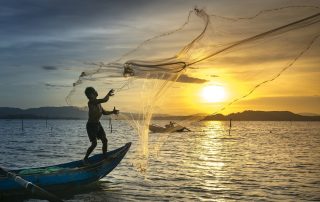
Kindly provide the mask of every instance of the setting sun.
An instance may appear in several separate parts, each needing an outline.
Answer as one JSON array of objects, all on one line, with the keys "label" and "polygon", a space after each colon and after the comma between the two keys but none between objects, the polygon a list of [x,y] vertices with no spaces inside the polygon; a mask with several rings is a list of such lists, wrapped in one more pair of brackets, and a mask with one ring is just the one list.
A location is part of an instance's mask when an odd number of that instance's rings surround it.
[{"label": "setting sun", "polygon": [[205,86],[202,91],[201,93],[201,97],[202,97],[204,101],[209,102],[220,102],[225,100],[226,96],[226,92],[224,87],[222,86],[211,85],[209,86]]}]

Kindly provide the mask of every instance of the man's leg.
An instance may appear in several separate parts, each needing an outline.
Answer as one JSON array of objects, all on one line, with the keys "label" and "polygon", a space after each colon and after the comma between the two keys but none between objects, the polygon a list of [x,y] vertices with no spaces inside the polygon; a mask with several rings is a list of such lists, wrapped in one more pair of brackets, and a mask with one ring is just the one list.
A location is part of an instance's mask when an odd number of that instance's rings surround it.
[{"label": "man's leg", "polygon": [[108,141],[106,137],[105,136],[101,138],[102,144],[103,144],[102,149],[102,153],[105,154],[107,153],[107,148],[108,144],[107,146],[108,142]]},{"label": "man's leg", "polygon": [[91,145],[87,150],[87,152],[84,158],[85,160],[88,159],[89,156],[97,145],[97,140],[93,140],[91,143]]},{"label": "man's leg", "polygon": [[100,122],[99,123],[99,131],[97,136],[101,141],[103,145],[102,148],[102,153],[105,154],[106,154],[107,150],[107,148],[108,140],[107,140],[105,132]]}]

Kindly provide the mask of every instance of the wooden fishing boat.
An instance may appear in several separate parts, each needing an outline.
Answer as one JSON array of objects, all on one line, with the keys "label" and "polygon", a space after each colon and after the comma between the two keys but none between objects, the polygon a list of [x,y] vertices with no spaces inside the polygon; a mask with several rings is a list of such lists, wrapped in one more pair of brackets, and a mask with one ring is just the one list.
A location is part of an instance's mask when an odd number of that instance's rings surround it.
[{"label": "wooden fishing boat", "polygon": [[169,133],[178,132],[182,132],[191,131],[185,127],[181,126],[167,127],[169,128],[159,126],[157,125],[152,124],[150,125],[149,126],[149,130],[153,132],[154,133]]},{"label": "wooden fishing boat", "polygon": [[[71,162],[52,166],[35,168],[24,169],[14,170],[8,170],[8,172],[13,173],[27,181],[45,189],[51,191],[68,190],[68,188],[72,188],[72,189],[95,182],[102,178],[112,171],[120,162],[124,157],[129,149],[132,143],[128,143],[125,145],[115,150],[109,152],[105,155],[99,154],[90,157],[87,163],[85,163],[81,160]],[[3,196],[15,194],[27,194],[28,191],[20,184],[16,182],[16,180],[9,177],[3,173],[0,173],[0,196]]]}]

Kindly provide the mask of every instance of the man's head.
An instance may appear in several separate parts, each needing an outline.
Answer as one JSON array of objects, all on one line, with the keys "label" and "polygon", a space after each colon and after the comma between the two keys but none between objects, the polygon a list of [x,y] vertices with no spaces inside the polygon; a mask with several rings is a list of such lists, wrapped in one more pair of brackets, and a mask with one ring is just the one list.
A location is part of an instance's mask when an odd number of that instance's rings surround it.
[{"label": "man's head", "polygon": [[88,99],[92,99],[97,97],[98,95],[97,91],[92,87],[87,87],[85,90],[85,95],[86,95]]}]

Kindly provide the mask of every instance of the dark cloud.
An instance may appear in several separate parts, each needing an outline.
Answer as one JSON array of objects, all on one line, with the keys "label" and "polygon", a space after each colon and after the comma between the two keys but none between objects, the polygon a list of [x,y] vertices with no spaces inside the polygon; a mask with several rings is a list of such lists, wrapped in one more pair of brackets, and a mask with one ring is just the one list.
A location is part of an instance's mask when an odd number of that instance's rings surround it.
[{"label": "dark cloud", "polygon": [[46,65],[41,67],[42,69],[51,71],[59,69],[55,66]]},{"label": "dark cloud", "polygon": [[[0,53],[0,66],[7,66],[17,64],[25,64],[24,68],[35,68],[47,63],[58,61],[65,64],[69,61],[89,60],[94,61],[103,58],[107,60],[106,56],[112,58],[126,51],[128,46],[123,46],[138,37],[127,37],[119,36],[119,33],[133,33],[126,30],[133,26],[141,27],[140,18],[138,14],[150,12],[152,10],[151,1],[142,0],[132,1],[127,0],[121,1],[115,1],[95,0],[91,1],[79,0],[61,1],[63,0],[50,1],[28,0],[22,2],[17,0],[5,0],[0,2]],[[114,48],[106,50],[107,45]]]},{"label": "dark cloud", "polygon": [[187,75],[181,75],[177,81],[177,82],[186,83],[194,83],[199,84],[208,82],[208,80],[198,78],[194,77],[191,77]]},{"label": "dark cloud", "polygon": [[64,88],[71,87],[71,85],[67,85],[57,84],[45,83],[44,85],[47,87],[60,88]]},{"label": "dark cloud", "polygon": [[[176,81],[176,82],[185,83],[189,83],[200,84],[205,83],[210,81],[203,79],[189,76],[185,74],[182,74]],[[148,79],[155,79],[168,80],[172,80],[172,76],[171,74],[161,75],[160,77],[156,74],[152,74],[147,76],[144,74],[135,74],[136,79],[137,78]],[[117,77],[119,76],[114,76]]]},{"label": "dark cloud", "polygon": [[5,26],[7,31],[11,31],[12,34],[17,34],[22,35],[25,33],[29,33],[41,34],[51,32],[56,33],[68,29],[83,27],[83,25],[91,26],[95,26],[97,25],[102,26],[133,14],[134,13],[139,10],[147,7],[150,1],[144,1],[140,0],[136,1],[131,1],[127,0],[123,1],[115,1],[95,0],[91,1],[79,0],[61,1],[63,0],[49,1],[30,0],[26,1],[11,0],[13,1],[1,1],[0,6],[2,13],[2,18],[0,22],[0,27]]}]

